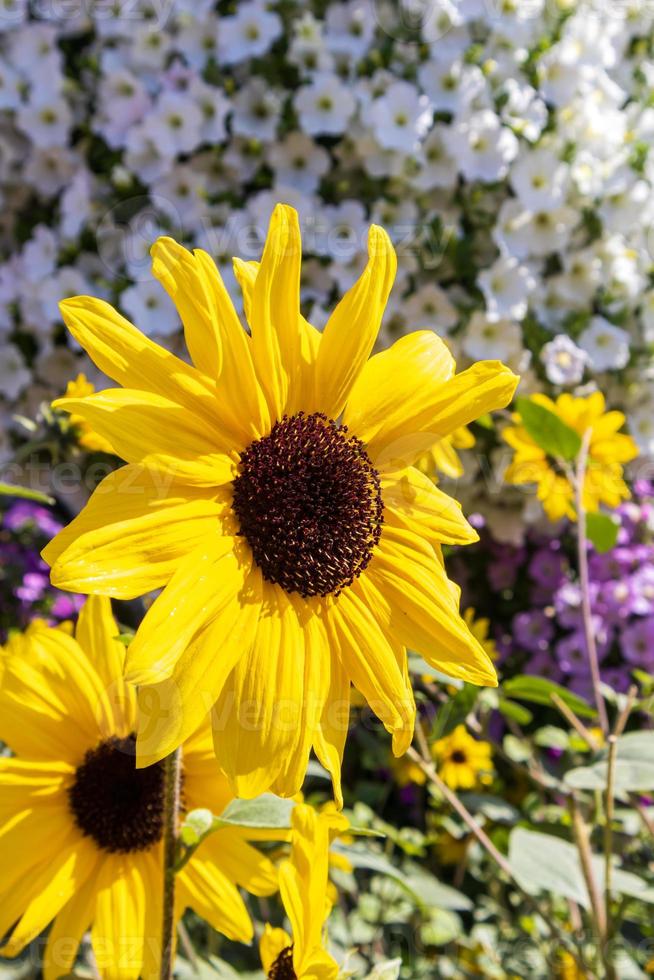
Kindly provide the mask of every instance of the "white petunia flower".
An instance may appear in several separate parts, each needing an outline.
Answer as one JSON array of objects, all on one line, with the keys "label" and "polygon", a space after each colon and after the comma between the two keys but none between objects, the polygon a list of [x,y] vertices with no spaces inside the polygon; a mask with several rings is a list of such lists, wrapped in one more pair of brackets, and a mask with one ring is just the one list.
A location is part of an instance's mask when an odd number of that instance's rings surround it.
[{"label": "white petunia flower", "polygon": [[19,395],[31,382],[32,376],[19,349],[14,344],[3,344],[0,348],[0,397],[13,402]]},{"label": "white petunia flower", "polygon": [[367,0],[349,0],[349,2],[330,4],[325,15],[326,41],[331,51],[338,55],[345,55],[353,60],[357,60],[363,57],[369,48],[373,39],[375,30],[375,23]]},{"label": "white petunia flower", "polygon": [[459,313],[445,291],[434,283],[427,283],[403,300],[401,310],[408,329],[412,330],[429,328],[439,332],[448,332],[458,323]]},{"label": "white petunia flower", "polygon": [[601,316],[593,316],[587,328],[583,330],[578,339],[579,346],[587,355],[592,368],[597,371],[614,370],[621,369],[627,364],[630,354],[630,335],[624,330],[616,326]]},{"label": "white petunia flower", "polygon": [[527,211],[541,211],[556,208],[563,203],[568,183],[569,169],[568,165],[562,162],[554,151],[545,145],[522,154],[511,167],[510,180],[517,197]]},{"label": "white petunia flower", "polygon": [[202,112],[194,100],[185,93],[169,91],[160,95],[153,110],[146,120],[146,125],[150,127],[150,131],[160,133],[162,142],[161,149],[163,156],[174,156],[191,152],[201,143],[204,118]]},{"label": "white petunia flower", "polygon": [[308,85],[301,87],[295,95],[294,104],[303,130],[310,135],[337,135],[343,133],[356,108],[355,100],[349,89],[337,76],[330,73],[318,73]]},{"label": "white petunia flower", "polygon": [[72,112],[67,102],[61,96],[55,95],[48,101],[31,102],[19,108],[16,114],[16,120],[19,127],[37,147],[44,148],[63,146],[67,145],[73,121]]},{"label": "white petunia flower", "polygon": [[445,138],[450,154],[456,159],[460,171],[466,179],[490,182],[499,180],[506,176],[510,164],[517,155],[519,146],[517,138],[508,128],[502,126],[496,114],[490,110],[483,110],[462,119],[450,129],[446,131]]},{"label": "white petunia flower", "polygon": [[266,9],[265,5],[254,0],[248,0],[237,5],[235,15],[221,18],[219,28],[219,51],[221,63],[234,64],[249,58],[259,57],[265,54],[282,32],[282,22],[277,14]]},{"label": "white petunia flower", "polygon": [[423,90],[430,100],[435,111],[445,111],[457,114],[470,108],[475,101],[485,92],[487,85],[486,80],[480,68],[475,65],[468,65],[459,59],[452,61],[445,59],[439,59],[437,55],[421,65],[418,71],[418,79]]},{"label": "white petunia flower", "polygon": [[253,77],[246,85],[242,87],[233,99],[234,112],[232,119],[232,131],[236,134],[263,142],[271,142],[275,137],[282,106],[282,100],[279,93],[275,90],[263,79],[259,77]]},{"label": "white petunia flower", "polygon": [[575,385],[581,382],[585,369],[588,364],[588,356],[582,349],[578,347],[570,337],[565,334],[558,334],[554,339],[543,346],[540,356],[543,363],[548,380],[553,384],[560,385]]},{"label": "white petunia flower", "polygon": [[275,173],[277,183],[294,186],[306,193],[313,193],[318,186],[321,177],[327,173],[330,167],[330,157],[326,150],[305,134],[298,132],[292,132],[286,136],[284,140],[273,145],[268,155],[268,159]]},{"label": "white petunia flower", "polygon": [[579,220],[579,213],[572,208],[562,207],[551,210],[533,212],[526,210],[515,198],[506,201],[500,210],[499,219],[493,231],[495,240],[502,251],[519,259],[525,259],[531,256],[544,256],[561,250],[566,247],[575,226]]},{"label": "white petunia flower", "polygon": [[521,353],[522,349],[522,331],[518,324],[506,318],[493,319],[481,311],[476,311],[471,318],[463,333],[462,348],[463,352],[473,360],[497,359],[507,361]]},{"label": "white petunia flower", "polygon": [[425,96],[420,96],[415,87],[408,82],[398,81],[388,87],[385,93],[370,104],[364,115],[364,121],[373,131],[375,138],[382,147],[409,153],[415,146],[418,139],[425,134],[431,122],[432,116],[428,101]]},{"label": "white petunia flower", "polygon": [[527,313],[529,297],[536,284],[531,271],[525,266],[520,264],[516,258],[508,257],[500,257],[487,269],[480,273],[477,283],[484,295],[489,316],[497,318],[523,319]]},{"label": "white petunia flower", "polygon": [[628,414],[628,424],[629,430],[642,454],[650,457],[654,457],[654,401],[650,401],[640,406]]},{"label": "white petunia flower", "polygon": [[159,283],[151,279],[139,282],[127,288],[120,296],[120,306],[132,321],[139,324],[139,328],[149,337],[155,336],[168,337],[176,333],[179,329],[179,318],[174,305]]}]

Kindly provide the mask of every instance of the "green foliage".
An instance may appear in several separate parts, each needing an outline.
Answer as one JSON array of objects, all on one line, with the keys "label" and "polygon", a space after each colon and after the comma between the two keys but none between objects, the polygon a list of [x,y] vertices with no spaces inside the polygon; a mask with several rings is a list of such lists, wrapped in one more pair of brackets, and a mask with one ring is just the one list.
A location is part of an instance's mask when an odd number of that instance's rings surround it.
[{"label": "green foliage", "polygon": [[568,461],[573,460],[578,454],[581,448],[581,439],[579,435],[556,415],[548,409],[527,398],[522,397],[517,399],[517,408],[524,426],[529,434],[541,449],[553,457]]},{"label": "green foliage", "polygon": [[616,544],[620,526],[619,521],[608,515],[600,512],[593,512],[586,515],[586,528],[587,536],[594,546],[597,552],[601,553],[605,553],[611,550]]},{"label": "green foliage", "polygon": [[581,718],[595,718],[597,713],[585,700],[560,685],[545,678],[531,675],[519,675],[506,681],[502,685],[502,692],[514,699],[544,705],[552,705],[552,694],[557,694],[565,704]]}]

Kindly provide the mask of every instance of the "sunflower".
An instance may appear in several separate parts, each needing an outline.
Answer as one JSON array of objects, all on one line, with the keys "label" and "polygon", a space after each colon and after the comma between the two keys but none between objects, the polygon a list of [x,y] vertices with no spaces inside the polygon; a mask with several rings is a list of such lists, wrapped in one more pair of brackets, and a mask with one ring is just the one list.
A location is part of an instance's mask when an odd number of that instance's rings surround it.
[{"label": "sunflower", "polygon": [[[630,492],[623,478],[623,464],[632,460],[638,455],[638,448],[631,437],[618,431],[625,424],[625,416],[619,411],[605,411],[605,400],[602,392],[595,392],[588,397],[578,399],[567,393],[562,394],[554,401],[542,394],[532,395],[530,400],[547,409],[582,437],[590,429],[588,460],[583,490],[584,507],[589,512],[597,511],[601,503],[613,508],[630,497]],[[519,413],[513,415],[515,425],[505,429],[502,434],[504,439],[516,452],[505,474],[506,482],[517,485],[536,483],[537,494],[549,519],[553,522],[565,517],[575,521],[576,515],[574,489],[567,476],[530,435],[522,423]]]},{"label": "sunflower", "polygon": [[432,748],[432,754],[435,760],[440,778],[452,789],[471,789],[491,782],[493,769],[490,744],[473,738],[466,730],[465,725],[459,725],[447,736],[435,742]]},{"label": "sunflower", "polygon": [[[81,416],[70,414],[69,419],[70,426],[75,430],[79,446],[91,452],[101,452],[113,454],[114,450],[108,441],[94,432],[88,422]],[[85,397],[95,392],[95,386],[86,377],[83,373],[79,373],[76,378],[68,382],[65,393],[65,398],[76,398]]]},{"label": "sunflower", "polygon": [[[0,936],[8,936],[0,955],[14,957],[53,921],[44,956],[44,980],[71,973],[81,938],[90,926],[95,960],[102,975],[123,980],[157,976],[161,921],[163,773],[161,764],[137,770],[134,757],[135,696],[123,679],[124,653],[108,598],[92,597],[82,608],[74,637],[39,623],[13,642],[3,657],[4,670],[0,687],[0,737],[17,754],[0,759]],[[253,938],[252,924],[237,885],[259,895],[275,892],[278,879],[273,865],[247,842],[240,828],[222,828],[204,841],[177,877],[177,916],[190,906],[225,936],[246,942]],[[185,808],[208,807],[219,814],[232,797],[227,781],[217,773],[209,725],[188,737],[183,747],[183,799]]]},{"label": "sunflower", "polygon": [[321,335],[301,316],[299,302],[301,244],[296,211],[280,204],[273,213],[261,263],[234,260],[251,333],[244,331],[212,259],[202,251],[189,252],[166,237],[153,245],[153,272],[178,305],[193,368],[152,342],[103,302],[86,296],[65,300],[60,308],[70,331],[101,369],[125,387],[55,403],[84,418],[129,464],[101,482],[84,511],[43,551],[59,588],[131,598],[165,586],[146,614],[127,656],[127,679],[138,685],[144,720],[137,741],[138,765],[151,765],[172,751],[211,711],[216,754],[237,795],[251,798],[269,789],[288,797],[300,788],[312,747],[332,776],[337,800],[352,681],[392,735],[395,755],[403,754],[411,740],[416,709],[407,672],[406,647],[412,647],[446,674],[478,684],[496,685],[493,665],[458,613],[458,589],[446,578],[440,545],[465,544],[478,539],[458,506],[412,465],[429,447],[478,416],[509,403],[518,379],[500,362],[482,362],[455,376],[452,355],[432,331],[413,332],[369,360],[396,271],[396,255],[384,230],[372,226],[364,273],[334,309]]},{"label": "sunflower", "polygon": [[337,964],[324,948],[323,935],[325,922],[331,910],[332,902],[328,896],[329,845],[333,837],[347,829],[347,823],[341,815],[327,809],[319,813],[306,804],[297,804],[292,813],[291,856],[280,864],[279,871],[280,894],[291,925],[292,937],[284,930],[266,925],[260,944],[260,950],[263,967],[269,980],[335,980],[339,973]]},{"label": "sunflower", "polygon": [[419,468],[428,475],[433,477],[435,473],[441,473],[453,480],[463,476],[464,468],[457,451],[474,447],[475,443],[475,438],[473,434],[466,426],[462,426],[449,435],[440,440],[429,449],[418,462]]}]

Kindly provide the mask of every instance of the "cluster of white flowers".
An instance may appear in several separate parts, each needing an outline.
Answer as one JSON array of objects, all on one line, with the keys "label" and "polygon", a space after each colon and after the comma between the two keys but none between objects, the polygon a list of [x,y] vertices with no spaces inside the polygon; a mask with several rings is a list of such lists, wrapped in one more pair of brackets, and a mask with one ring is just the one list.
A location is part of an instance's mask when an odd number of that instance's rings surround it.
[{"label": "cluster of white flowers", "polygon": [[300,211],[306,252],[302,289],[307,315],[321,328],[336,296],[351,284],[364,262],[367,224],[373,219],[387,227],[399,251],[399,272],[385,324],[386,342],[413,328],[433,328],[446,337],[459,361],[498,356],[524,375],[523,391],[586,388],[598,383],[629,415],[631,429],[643,452],[654,455],[651,351],[654,344],[654,151],[654,44],[654,5],[650,1],[574,0],[348,0],[330,3],[190,0],[5,0],[0,3],[0,243],[0,412],[29,412],[87,364],[62,329],[56,304],[61,297],[88,292],[110,299],[146,333],[179,350],[181,330],[169,299],[149,274],[148,247],[159,233],[209,250],[239,303],[230,257],[257,258],[273,202],[285,200]]}]

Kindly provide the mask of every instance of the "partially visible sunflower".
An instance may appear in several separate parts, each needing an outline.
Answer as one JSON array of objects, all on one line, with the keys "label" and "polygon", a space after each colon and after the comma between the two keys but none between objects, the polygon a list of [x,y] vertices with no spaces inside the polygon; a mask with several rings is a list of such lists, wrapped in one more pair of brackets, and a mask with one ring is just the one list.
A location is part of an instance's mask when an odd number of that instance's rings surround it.
[{"label": "partially visible sunflower", "polygon": [[467,731],[464,725],[459,725],[447,736],[436,741],[431,748],[438,772],[443,781],[452,789],[472,789],[478,786],[488,784],[492,781],[493,766],[492,761],[492,750],[489,743],[475,739]]},{"label": "partially visible sunflower", "polygon": [[467,426],[461,426],[450,435],[445,437],[434,444],[421,458],[418,462],[418,468],[427,475],[433,477],[437,473],[441,473],[452,479],[456,479],[462,476],[464,472],[463,465],[459,456],[457,450],[473,448],[475,444],[475,437]]},{"label": "partially visible sunflower", "polygon": [[[95,432],[84,417],[73,413],[69,415],[69,423],[76,433],[78,445],[89,451],[102,452],[114,454],[114,450],[108,440]],[[67,385],[64,397],[69,398],[82,398],[95,393],[95,386],[86,377],[83,373],[79,373],[76,378],[69,381]]]},{"label": "partially visible sunflower", "polygon": [[261,961],[268,980],[337,980],[338,966],[324,946],[325,923],[333,906],[328,885],[329,847],[332,839],[347,829],[348,824],[344,817],[329,809],[318,812],[306,804],[297,804],[292,813],[291,858],[282,861],[279,867],[280,894],[291,925],[292,937],[283,929],[266,925],[260,944]]},{"label": "partially visible sunflower", "polygon": [[[618,431],[625,424],[625,416],[619,411],[605,411],[605,399],[600,391],[587,397],[578,399],[567,393],[562,394],[554,401],[542,394],[531,395],[531,401],[546,408],[583,437],[587,430],[591,431],[587,469],[583,491],[585,509],[589,512],[597,511],[601,503],[613,508],[631,495],[623,477],[623,465],[637,457],[639,450],[631,437]],[[554,522],[564,517],[576,520],[573,487],[565,474],[553,459],[536,443],[522,423],[519,413],[513,413],[514,426],[503,429],[503,438],[516,452],[505,474],[506,482],[517,485],[536,484],[538,497],[549,519]]]},{"label": "partially visible sunflower", "polygon": [[370,357],[395,274],[397,257],[384,230],[371,227],[368,265],[319,333],[300,314],[301,241],[296,211],[280,204],[273,213],[261,263],[235,261],[251,333],[244,331],[213,261],[202,250],[191,253],[167,238],[153,246],[153,270],[178,306],[194,368],[155,345],[105,303],[85,296],[67,300],[60,305],[69,329],[102,370],[125,387],[55,403],[86,420],[130,464],[105,478],[82,513],[43,551],[58,587],[129,598],[166,586],[147,612],[128,654],[127,673],[149,711],[137,741],[138,765],[152,764],[171,752],[211,711],[216,753],[238,796],[253,797],[268,789],[292,797],[301,786],[312,747],[333,778],[336,799],[341,802],[340,767],[348,724],[334,722],[334,705],[348,705],[353,682],[393,736],[393,752],[403,754],[412,739],[415,706],[407,669],[406,647],[420,651],[428,662],[446,674],[478,684],[497,684],[494,667],[459,615],[459,590],[447,578],[441,553],[442,544],[466,544],[478,539],[459,507],[413,465],[426,450],[478,416],[509,403],[519,379],[500,362],[482,362],[457,375],[451,353],[431,330],[403,336],[391,349]]},{"label": "partially visible sunflower", "polygon": [[[0,956],[15,956],[53,921],[44,956],[44,978],[50,980],[72,972],[81,938],[90,926],[95,959],[101,976],[121,980],[157,977],[161,918],[163,775],[161,764],[138,770],[135,764],[135,696],[123,679],[125,648],[119,640],[108,598],[89,598],[80,614],[75,637],[41,624],[11,639],[0,686],[0,737],[17,755],[0,759],[0,935],[6,937]],[[253,926],[237,885],[259,895],[271,894],[278,887],[275,867],[248,842],[244,830],[224,827],[206,839],[178,876],[177,917],[189,906],[227,937],[247,942],[253,938]],[[208,807],[219,814],[232,797],[227,781],[216,770],[210,728],[206,725],[183,744],[183,801],[185,808]]]},{"label": "partially visible sunflower", "polygon": [[477,617],[474,608],[469,607],[465,610],[463,618],[472,634],[478,641],[493,662],[497,660],[499,654],[497,649],[495,640],[490,636],[490,620],[486,617]]}]

